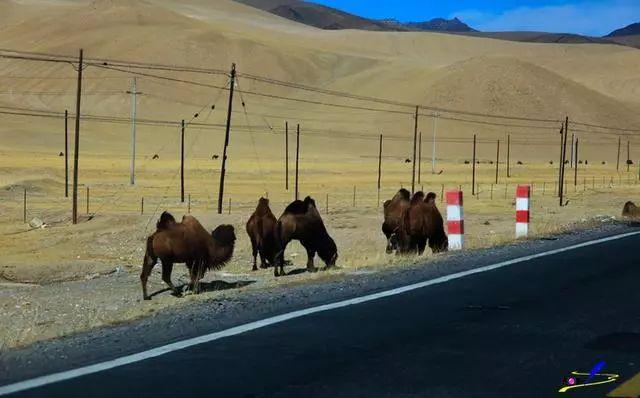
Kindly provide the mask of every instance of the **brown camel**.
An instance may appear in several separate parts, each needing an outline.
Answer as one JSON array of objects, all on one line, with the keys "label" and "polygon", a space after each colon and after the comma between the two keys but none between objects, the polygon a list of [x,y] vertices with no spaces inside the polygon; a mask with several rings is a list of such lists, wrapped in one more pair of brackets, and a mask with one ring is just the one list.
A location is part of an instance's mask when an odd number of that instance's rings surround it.
[{"label": "brown camel", "polygon": [[256,209],[249,219],[246,225],[246,231],[250,238],[252,246],[253,264],[253,271],[257,271],[257,255],[260,254],[261,264],[261,268],[267,268],[268,265],[275,266],[275,256],[279,251],[275,228],[277,224],[277,220],[269,208],[269,200],[265,198],[260,198]]},{"label": "brown camel", "polygon": [[306,197],[304,201],[296,200],[289,205],[278,220],[276,230],[280,249],[274,269],[274,274],[276,277],[285,275],[284,268],[284,254],[286,247],[291,240],[299,240],[307,252],[308,259],[307,266],[307,271],[315,271],[314,260],[316,252],[326,265],[326,269],[335,265],[338,255],[336,245],[334,241],[329,235],[320,215],[312,198]]},{"label": "brown camel", "polygon": [[623,208],[622,215],[623,217],[632,218],[640,218],[640,208],[637,207],[633,202],[629,201],[627,202],[626,202]]},{"label": "brown camel", "polygon": [[417,192],[412,198],[409,206],[404,212],[398,234],[390,240],[397,240],[400,253],[413,253],[422,254],[426,247],[427,243],[434,253],[436,253],[448,250],[448,239],[444,230],[444,221],[436,205],[436,195],[431,192],[425,196],[423,192]]},{"label": "brown camel", "polygon": [[160,258],[162,265],[162,279],[172,290],[174,294],[179,295],[178,291],[171,281],[171,275],[174,263],[185,263],[190,273],[190,287],[194,293],[198,293],[200,279],[204,276],[205,270],[219,270],[232,258],[236,238],[233,226],[229,225],[220,225],[210,235],[195,218],[189,215],[185,215],[179,224],[170,213],[164,212],[159,219],[156,232],[148,236],[142,271],[140,276],[144,299],[149,301],[150,297],[147,292],[147,282],[152,269]]},{"label": "brown camel", "polygon": [[395,250],[398,250],[397,245],[390,240],[391,236],[396,232],[400,226],[403,213],[410,203],[410,194],[408,190],[404,189],[400,189],[391,200],[385,201],[383,207],[384,217],[384,221],[382,225],[382,231],[387,239],[386,253],[391,253]]}]

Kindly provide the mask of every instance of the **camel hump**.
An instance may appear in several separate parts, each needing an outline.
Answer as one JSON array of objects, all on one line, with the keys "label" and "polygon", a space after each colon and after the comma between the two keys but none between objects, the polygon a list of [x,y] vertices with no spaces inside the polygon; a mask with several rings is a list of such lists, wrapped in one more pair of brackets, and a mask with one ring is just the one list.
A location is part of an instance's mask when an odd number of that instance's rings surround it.
[{"label": "camel hump", "polygon": [[396,197],[409,201],[411,196],[410,192],[406,189],[402,188],[397,192]]},{"label": "camel hump", "polygon": [[314,199],[313,199],[309,196],[307,196],[304,200],[304,202],[308,209],[309,205],[310,206],[316,207],[316,204]]},{"label": "camel hump", "polygon": [[424,201],[425,196],[423,192],[421,191],[417,191],[413,196],[411,200],[411,205],[416,204],[420,202]]},{"label": "camel hump", "polygon": [[217,241],[223,245],[229,245],[234,243],[236,239],[234,228],[232,225],[221,225],[216,227],[212,233],[212,237]]},{"label": "camel hump", "polygon": [[426,196],[425,201],[426,203],[433,204],[435,203],[437,196],[435,193],[431,192],[429,192]]},{"label": "camel hump", "polygon": [[172,225],[176,223],[175,219],[171,214],[166,211],[164,211],[161,215],[156,225],[158,230],[163,230],[167,229]]},{"label": "camel hump", "polygon": [[629,202],[626,202],[623,208],[623,215],[629,215],[635,211],[636,207],[635,203],[631,201],[627,201]]},{"label": "camel hump", "polygon": [[286,207],[285,212],[285,213],[296,214],[302,214],[306,213],[307,209],[307,203],[306,205],[303,201],[297,200],[295,200]]}]

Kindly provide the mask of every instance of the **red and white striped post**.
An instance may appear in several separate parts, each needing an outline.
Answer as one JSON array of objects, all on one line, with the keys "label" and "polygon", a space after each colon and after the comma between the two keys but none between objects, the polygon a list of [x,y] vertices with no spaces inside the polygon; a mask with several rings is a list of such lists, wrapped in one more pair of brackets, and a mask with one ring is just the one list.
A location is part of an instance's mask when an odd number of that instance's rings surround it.
[{"label": "red and white striped post", "polygon": [[529,185],[518,185],[516,192],[516,238],[528,237],[528,233],[530,218],[530,192],[531,190]]},{"label": "red and white striped post", "polygon": [[448,234],[449,250],[460,250],[463,248],[464,240],[464,228],[463,205],[463,192],[460,190],[453,190],[451,191],[447,191],[446,195],[447,205],[447,220]]}]

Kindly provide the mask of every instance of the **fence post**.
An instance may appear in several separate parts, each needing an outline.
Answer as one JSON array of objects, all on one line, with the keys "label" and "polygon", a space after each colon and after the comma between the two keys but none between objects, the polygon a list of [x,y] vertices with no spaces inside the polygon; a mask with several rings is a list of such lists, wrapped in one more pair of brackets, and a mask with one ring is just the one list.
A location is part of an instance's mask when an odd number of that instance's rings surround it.
[{"label": "fence post", "polygon": [[447,205],[447,227],[448,231],[449,247],[450,250],[460,250],[463,248],[464,240],[464,228],[463,205],[463,192],[459,190],[453,190],[451,191],[447,191],[446,195]]},{"label": "fence post", "polygon": [[231,198],[229,198],[228,201],[229,202],[228,205],[228,213],[230,216],[231,212]]},{"label": "fence post", "polygon": [[144,213],[144,197],[141,197],[141,215],[145,214]]},{"label": "fence post", "polygon": [[543,189],[542,196],[545,196],[546,190],[546,182],[543,182]]},{"label": "fence post", "polygon": [[494,185],[492,182],[490,189],[490,199],[493,200],[493,191]]},{"label": "fence post", "polygon": [[325,214],[328,214],[329,210],[328,211],[329,207],[329,195],[327,192],[326,196],[325,207]]},{"label": "fence post", "polygon": [[191,212],[191,195],[189,192],[188,197],[188,214],[192,213]]},{"label": "fence post", "polygon": [[353,191],[353,207],[356,207],[356,187],[354,184]]},{"label": "fence post", "polygon": [[444,201],[444,184],[441,184],[441,202]]},{"label": "fence post", "polygon": [[530,198],[531,194],[530,190],[530,186],[524,185],[518,185],[516,192],[516,238],[527,237],[530,218]]},{"label": "fence post", "polygon": [[23,222],[26,223],[27,221],[27,190],[28,189],[24,188],[23,201]]},{"label": "fence post", "polygon": [[86,213],[88,216],[89,212],[89,207],[90,195],[89,186],[87,186],[86,189]]}]

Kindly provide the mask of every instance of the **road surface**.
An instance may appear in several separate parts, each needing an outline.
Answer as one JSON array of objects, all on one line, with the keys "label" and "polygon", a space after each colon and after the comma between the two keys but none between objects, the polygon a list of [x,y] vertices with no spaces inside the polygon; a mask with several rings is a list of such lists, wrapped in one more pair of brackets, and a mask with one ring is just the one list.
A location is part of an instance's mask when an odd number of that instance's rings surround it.
[{"label": "road surface", "polygon": [[[639,234],[505,265],[498,269],[463,276],[452,280],[365,302],[310,314],[110,369],[21,391],[10,396],[19,397],[165,397],[188,396],[233,397],[543,397],[565,396],[601,397],[640,371],[640,264],[638,260]],[[562,379],[573,371],[588,371],[599,361],[607,362],[602,372],[620,375],[617,382],[558,393]],[[6,376],[4,380],[16,382],[17,374]],[[38,369],[37,352],[32,354],[34,367]],[[56,365],[41,365],[49,371]]]}]

